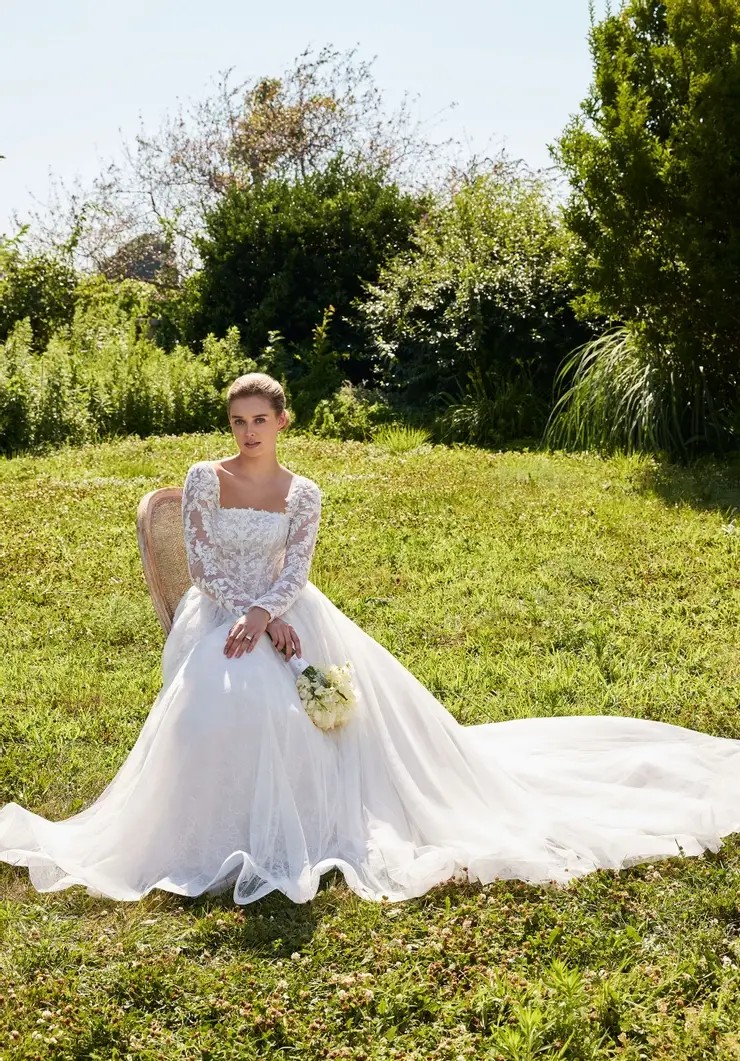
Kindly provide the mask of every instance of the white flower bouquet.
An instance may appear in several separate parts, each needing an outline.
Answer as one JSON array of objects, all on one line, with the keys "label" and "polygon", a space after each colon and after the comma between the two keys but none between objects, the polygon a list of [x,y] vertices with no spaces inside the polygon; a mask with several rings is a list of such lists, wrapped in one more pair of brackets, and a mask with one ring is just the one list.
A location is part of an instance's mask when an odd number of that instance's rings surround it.
[{"label": "white flower bouquet", "polygon": [[317,727],[326,731],[339,727],[350,717],[357,702],[357,692],[352,683],[351,676],[351,665],[349,661],[343,665],[334,665],[324,670],[311,664],[301,657],[295,656],[286,662],[296,677],[296,686],[301,700],[308,716]]}]

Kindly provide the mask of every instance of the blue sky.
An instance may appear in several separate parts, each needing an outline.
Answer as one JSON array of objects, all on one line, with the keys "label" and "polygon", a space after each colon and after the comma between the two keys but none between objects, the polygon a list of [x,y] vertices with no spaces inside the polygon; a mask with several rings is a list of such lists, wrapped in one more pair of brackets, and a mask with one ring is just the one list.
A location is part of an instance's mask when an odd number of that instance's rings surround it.
[{"label": "blue sky", "polygon": [[[536,167],[551,164],[547,149],[587,91],[591,73],[587,42],[588,0],[424,0],[375,0],[363,4],[334,0],[316,0],[312,5],[289,0],[271,4],[228,0],[128,0],[122,5],[90,0],[3,0],[0,8],[0,155],[0,232],[9,232],[11,210],[23,218],[35,199],[46,201],[51,173],[70,182],[76,174],[88,180],[120,153],[121,140],[132,142],[141,118],[147,131],[155,131],[164,115],[176,111],[177,103],[202,98],[212,90],[221,71],[233,66],[232,82],[260,75],[279,75],[306,46],[330,44],[341,50],[357,45],[363,59],[375,58],[375,79],[392,105],[408,91],[419,98],[415,114],[435,125],[436,135],[460,137],[476,152],[500,148]],[[456,108],[437,118],[454,101]]]}]

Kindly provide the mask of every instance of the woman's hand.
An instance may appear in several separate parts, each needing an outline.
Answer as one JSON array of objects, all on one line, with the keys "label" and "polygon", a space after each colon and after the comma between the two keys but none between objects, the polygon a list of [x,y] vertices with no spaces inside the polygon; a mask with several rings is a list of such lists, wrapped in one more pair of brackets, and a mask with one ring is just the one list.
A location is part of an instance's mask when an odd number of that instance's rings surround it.
[{"label": "woman's hand", "polygon": [[238,658],[244,652],[251,652],[262,634],[265,632],[269,619],[269,611],[260,607],[251,607],[245,615],[241,616],[231,628],[227,637],[224,649],[225,655],[230,658]]},{"label": "woman's hand", "polygon": [[279,617],[277,617],[267,624],[267,631],[276,649],[284,652],[286,661],[290,659],[293,654],[300,657],[301,653],[300,642],[296,631],[291,625]]}]

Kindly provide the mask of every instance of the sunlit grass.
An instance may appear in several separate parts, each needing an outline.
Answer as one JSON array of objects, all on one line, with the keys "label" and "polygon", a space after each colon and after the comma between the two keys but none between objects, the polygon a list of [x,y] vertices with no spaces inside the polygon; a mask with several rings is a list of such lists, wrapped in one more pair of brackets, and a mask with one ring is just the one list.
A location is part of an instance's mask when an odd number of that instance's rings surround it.
[{"label": "sunlit grass", "polygon": [[[278,894],[242,909],[227,897],[187,902],[159,891],[134,904],[92,899],[81,888],[41,896],[28,885],[27,872],[0,863],[0,1058],[224,1059],[277,1057],[378,1059],[537,1058],[740,1058],[740,837],[731,837],[717,854],[598,873],[557,894],[517,882],[444,886],[415,901],[389,907],[363,902],[330,874],[315,901],[298,907]],[[289,436],[282,440],[282,462],[320,482],[324,495],[322,526],[311,578],[334,602],[397,656],[465,723],[529,715],[619,713],[661,719],[740,739],[740,534],[728,531],[740,511],[739,468],[708,463],[693,471],[662,466],[648,458],[493,452],[425,445],[396,453],[378,445]],[[75,813],[101,792],[129,751],[158,689],[163,636],[147,595],[136,542],[135,509],[143,492],[181,482],[190,462],[232,452],[231,436],[212,434],[115,442],[0,462],[0,614],[5,616],[0,671],[0,804],[12,799],[52,819]]]},{"label": "sunlit grass", "polygon": [[372,436],[372,441],[392,454],[398,454],[412,451],[428,443],[431,437],[430,432],[425,429],[403,424],[385,424],[376,429]]}]

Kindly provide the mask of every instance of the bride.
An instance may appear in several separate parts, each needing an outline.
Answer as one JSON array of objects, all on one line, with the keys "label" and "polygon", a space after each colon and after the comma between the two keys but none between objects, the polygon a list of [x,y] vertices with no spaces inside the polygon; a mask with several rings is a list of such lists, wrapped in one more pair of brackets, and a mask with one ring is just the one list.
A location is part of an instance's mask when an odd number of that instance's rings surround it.
[{"label": "bride", "polygon": [[[235,903],[247,904],[277,888],[297,903],[315,896],[322,873],[337,866],[351,889],[367,900],[407,900],[450,878],[484,882],[506,877],[557,886],[602,867],[617,869],[640,861],[719,850],[722,836],[740,830],[740,742],[657,721],[615,716],[531,718],[463,727],[401,663],[332,603],[308,578],[320,521],[321,491],[317,483],[278,464],[275,439],[288,422],[283,388],[269,375],[250,373],[235,380],[227,394],[228,417],[239,453],[226,459],[197,461],[187,471],[181,507],[191,586],[179,601],[162,656],[162,686],[140,733],[119,771],[90,807],[64,820],[50,821],[11,801],[0,810],[0,860],[28,868],[33,887],[42,892],[82,885],[92,894],[133,901],[157,888],[189,897],[232,890]],[[299,655],[321,668],[350,661],[358,700],[349,721],[328,733],[316,727],[303,709],[289,661]]]}]

